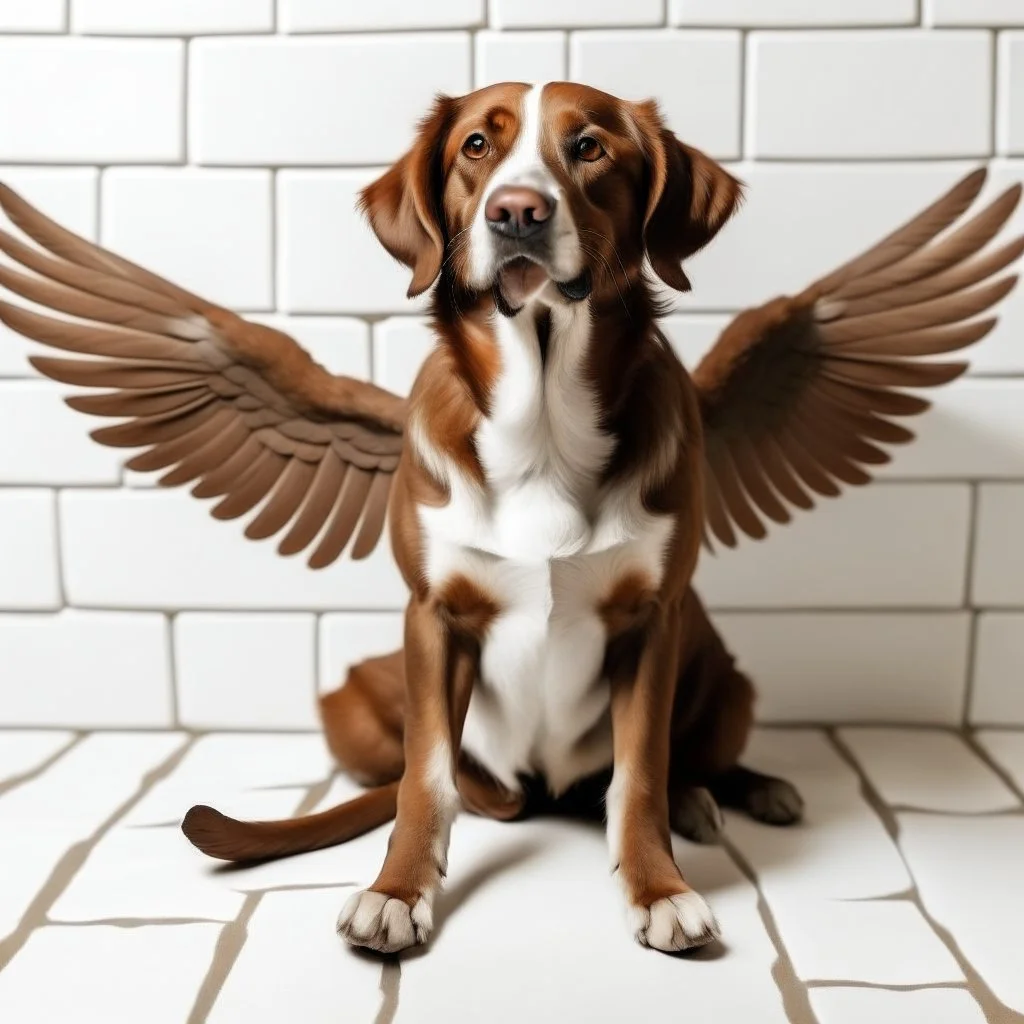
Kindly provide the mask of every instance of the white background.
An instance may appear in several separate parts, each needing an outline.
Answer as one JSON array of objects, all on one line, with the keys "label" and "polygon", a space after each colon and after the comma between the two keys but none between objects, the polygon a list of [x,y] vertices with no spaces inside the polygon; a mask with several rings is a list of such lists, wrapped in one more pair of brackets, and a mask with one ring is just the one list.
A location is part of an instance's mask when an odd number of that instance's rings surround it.
[{"label": "white background", "polygon": [[[0,177],[64,223],[220,302],[279,321],[331,368],[406,389],[429,339],[405,293],[406,275],[386,257],[353,211],[353,193],[407,146],[413,125],[436,90],[459,93],[494,80],[572,78],[633,98],[657,96],[679,136],[728,163],[750,185],[746,207],[708,253],[690,265],[694,289],[666,325],[685,360],[699,356],[734,310],[804,284],[895,226],[980,161],[990,163],[994,190],[1024,178],[1024,2],[1017,0],[478,0],[177,0],[175,0],[0,0]],[[58,387],[32,374],[23,340],[0,329],[0,725],[303,728],[315,725],[314,693],[336,685],[348,661],[398,645],[403,589],[388,555],[315,573],[242,536],[239,523],[215,523],[188,493],[159,492],[119,467],[118,453],[88,441],[86,419],[62,406]],[[761,689],[765,721],[1024,722],[1024,291],[1002,305],[1000,326],[974,353],[973,375],[936,395],[938,408],[917,424],[921,437],[870,488],[829,503],[761,543],[701,564],[700,589]]]}]

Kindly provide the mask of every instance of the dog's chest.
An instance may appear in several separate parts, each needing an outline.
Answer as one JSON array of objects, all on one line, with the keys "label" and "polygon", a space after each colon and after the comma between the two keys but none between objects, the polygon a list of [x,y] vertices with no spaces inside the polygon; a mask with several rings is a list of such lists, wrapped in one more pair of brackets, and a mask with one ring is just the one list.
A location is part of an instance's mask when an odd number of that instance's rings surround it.
[{"label": "dog's chest", "polygon": [[515,324],[503,324],[502,371],[494,389],[489,417],[481,423],[474,440],[488,483],[486,494],[451,477],[450,501],[442,508],[421,509],[428,577],[437,587],[456,575],[469,579],[494,598],[501,611],[490,625],[482,647],[480,679],[470,704],[462,742],[467,750],[507,786],[515,787],[517,773],[543,773],[554,792],[611,763],[608,684],[601,676],[607,636],[600,608],[620,578],[639,570],[657,584],[670,523],[641,511],[636,491],[604,493],[599,482],[615,441],[599,429],[599,410],[583,370],[588,323],[581,317],[577,336],[571,317],[554,342],[546,365],[534,340],[514,335]]}]

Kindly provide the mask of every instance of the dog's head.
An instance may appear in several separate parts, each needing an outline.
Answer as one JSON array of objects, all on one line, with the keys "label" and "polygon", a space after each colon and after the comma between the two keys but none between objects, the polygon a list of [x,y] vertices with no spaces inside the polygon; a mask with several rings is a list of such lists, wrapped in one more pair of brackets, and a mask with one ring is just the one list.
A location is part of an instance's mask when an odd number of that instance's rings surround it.
[{"label": "dog's head", "polygon": [[654,102],[632,103],[582,85],[555,82],[540,86],[509,83],[484,88],[461,98],[440,97],[421,124],[413,148],[362,193],[361,204],[384,248],[414,271],[408,294],[415,296],[429,288],[444,270],[466,291],[493,293],[500,311],[511,314],[536,296],[573,301],[587,297],[598,281],[611,288],[640,274],[646,255],[655,273],[673,289],[690,289],[681,262],[708,243],[735,210],[742,186],[715,161],[677,139],[665,126]]}]

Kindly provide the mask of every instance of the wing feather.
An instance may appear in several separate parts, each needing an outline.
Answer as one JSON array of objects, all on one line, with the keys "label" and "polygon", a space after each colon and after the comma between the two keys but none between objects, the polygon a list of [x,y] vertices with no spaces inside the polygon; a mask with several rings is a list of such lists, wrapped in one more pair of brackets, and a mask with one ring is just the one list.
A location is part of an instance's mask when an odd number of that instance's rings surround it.
[{"label": "wing feather", "polygon": [[110,446],[142,449],[125,464],[141,472],[165,471],[158,482],[167,487],[191,483],[194,497],[220,499],[210,510],[216,519],[234,519],[257,510],[244,533],[259,540],[284,532],[278,550],[291,555],[308,548],[323,533],[309,560],[318,569],[334,562],[351,543],[351,557],[367,557],[381,537],[393,476],[401,453],[406,401],[376,386],[327,373],[288,335],[246,320],[69,231],[36,210],[7,187],[0,184],[0,207],[29,241],[0,230],[0,249],[13,263],[0,265],[0,286],[43,309],[43,313],[0,301],[0,319],[18,333],[66,353],[68,357],[38,356],[30,360],[41,373],[63,383],[106,391],[67,396],[68,404],[82,412],[122,421],[93,431],[94,440]]},{"label": "wing feather", "polygon": [[930,358],[961,350],[985,337],[997,323],[994,315],[983,316],[1016,286],[1016,275],[999,276],[1024,254],[1024,237],[985,252],[1019,204],[1022,186],[1013,186],[969,219],[963,219],[985,183],[985,171],[979,168],[886,238],[791,298],[780,298],[737,315],[693,374],[704,419],[707,480],[705,503],[706,531],[728,546],[736,545],[737,531],[757,539],[766,533],[766,520],[786,522],[791,507],[813,508],[813,494],[836,497],[844,484],[857,487],[871,481],[869,469],[891,460],[883,445],[906,444],[914,435],[894,419],[920,414],[930,406],[926,400],[901,389],[942,386],[966,371],[964,361],[940,362]]}]

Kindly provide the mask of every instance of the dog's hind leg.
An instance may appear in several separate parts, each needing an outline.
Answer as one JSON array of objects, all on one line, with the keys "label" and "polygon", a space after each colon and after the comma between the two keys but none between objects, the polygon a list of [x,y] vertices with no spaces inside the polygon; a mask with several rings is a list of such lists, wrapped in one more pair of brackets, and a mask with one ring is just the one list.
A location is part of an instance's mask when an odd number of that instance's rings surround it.
[{"label": "dog's hind leg", "polygon": [[773,825],[789,825],[801,821],[805,802],[792,784],[783,779],[763,774],[740,765],[736,765],[713,778],[708,785],[710,790],[720,805],[743,810],[756,820]]}]

